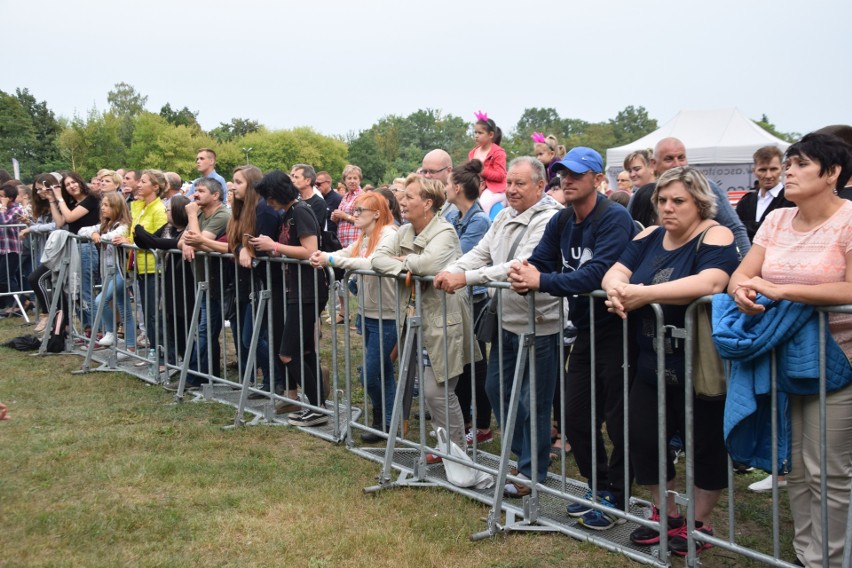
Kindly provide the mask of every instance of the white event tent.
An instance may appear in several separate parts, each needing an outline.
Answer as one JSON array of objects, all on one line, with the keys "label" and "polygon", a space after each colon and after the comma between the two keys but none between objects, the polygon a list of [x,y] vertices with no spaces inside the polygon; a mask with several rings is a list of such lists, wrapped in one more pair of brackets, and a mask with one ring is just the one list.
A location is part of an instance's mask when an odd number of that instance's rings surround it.
[{"label": "white event tent", "polygon": [[616,176],[623,168],[624,158],[633,151],[648,148],[653,149],[658,141],[667,137],[679,138],[685,145],[689,164],[698,168],[709,178],[728,191],[750,189],[753,178],[753,153],[760,147],[776,144],[783,152],[790,145],[764,130],[736,108],[710,110],[682,110],[672,119],[655,131],[629,144],[606,150],[606,172],[611,187],[615,187]]}]

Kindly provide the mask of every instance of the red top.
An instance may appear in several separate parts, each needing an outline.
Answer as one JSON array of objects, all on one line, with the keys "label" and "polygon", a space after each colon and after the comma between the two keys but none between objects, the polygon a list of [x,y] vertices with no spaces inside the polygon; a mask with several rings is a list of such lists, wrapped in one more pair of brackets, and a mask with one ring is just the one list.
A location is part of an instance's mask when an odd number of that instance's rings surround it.
[{"label": "red top", "polygon": [[[488,189],[495,193],[502,193],[506,191],[507,168],[506,167],[506,151],[496,144],[492,145],[483,163],[483,167],[482,176]],[[469,153],[468,158],[472,160],[478,147],[474,147]]]}]

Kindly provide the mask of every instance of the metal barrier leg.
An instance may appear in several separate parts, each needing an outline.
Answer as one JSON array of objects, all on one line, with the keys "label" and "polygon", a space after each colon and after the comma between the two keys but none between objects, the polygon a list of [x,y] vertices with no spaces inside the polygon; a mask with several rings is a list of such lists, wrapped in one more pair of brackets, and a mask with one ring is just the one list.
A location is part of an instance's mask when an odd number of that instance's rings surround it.
[{"label": "metal barrier leg", "polygon": [[191,322],[181,368],[178,386],[175,396],[175,402],[182,403],[184,394],[186,381],[190,359],[192,351],[195,345],[197,330],[199,323],[199,318],[202,302],[206,301],[206,297],[208,292],[208,282],[198,282],[196,290],[196,298],[191,318]]},{"label": "metal barrier leg", "polygon": [[530,480],[533,490],[530,495],[523,497],[523,521],[514,522],[514,514],[507,512],[506,524],[499,523],[503,506],[503,492],[508,476],[512,442],[526,367],[528,360],[535,352],[534,347],[535,337],[534,333],[526,333],[521,336],[509,406],[502,435],[500,465],[495,486],[493,505],[486,520],[486,530],[472,535],[471,540],[475,541],[494,536],[499,532],[520,531],[553,532],[554,527],[535,525],[539,512],[538,494],[536,490],[537,479]]},{"label": "metal barrier leg", "polygon": [[[260,291],[260,299],[254,317],[252,334],[247,359],[249,362],[255,359],[260,334],[263,322],[263,318],[266,306],[271,297],[271,292],[267,290]],[[243,416],[249,393],[249,387],[252,382],[253,376],[256,373],[255,368],[251,363],[247,363],[243,372],[242,388],[236,413],[232,427],[235,428],[246,425]]]},{"label": "metal barrier leg", "polygon": [[[72,371],[72,374],[84,374],[91,371],[91,362],[94,349],[97,338],[97,334],[95,330],[99,329],[101,325],[106,301],[100,301],[97,307],[94,321],[91,326],[92,332],[87,345],[86,354],[81,369]],[[107,367],[115,368],[116,359],[114,350],[111,350],[111,355]],[[114,278],[115,267],[108,268],[106,283],[111,281],[109,280]]]},{"label": "metal barrier leg", "polygon": [[[70,264],[70,258],[64,258],[60,267],[58,278],[56,282],[52,284],[51,302],[48,314],[48,322],[55,326],[55,317],[58,310],[59,302],[68,277],[68,268]],[[47,345],[50,335],[50,325],[44,331],[41,344],[38,352],[40,355],[47,352]],[[66,310],[70,310],[70,306],[66,306]],[[69,314],[69,323],[71,318]],[[67,342],[66,343],[66,352],[67,350]]]},{"label": "metal barrier leg", "polygon": [[391,473],[395,448],[396,436],[389,433],[399,434],[402,423],[402,418],[406,387],[410,380],[409,368],[412,357],[412,351],[415,347],[416,331],[422,324],[419,316],[409,316],[406,321],[406,335],[399,368],[399,384],[396,392],[382,471],[378,479],[380,484],[363,489],[367,494],[392,487],[411,486],[431,487],[437,484],[422,481],[422,472],[419,462],[415,465],[414,479],[409,479],[409,474],[402,472],[395,482],[391,482]]}]

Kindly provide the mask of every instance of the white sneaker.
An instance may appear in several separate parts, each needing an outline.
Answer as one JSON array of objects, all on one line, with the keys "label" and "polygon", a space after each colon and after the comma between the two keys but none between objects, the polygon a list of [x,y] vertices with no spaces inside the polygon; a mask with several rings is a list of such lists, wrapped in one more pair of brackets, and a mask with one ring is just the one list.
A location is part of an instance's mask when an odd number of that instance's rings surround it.
[{"label": "white sneaker", "polygon": [[[758,493],[771,492],[772,490],[772,482],[773,478],[771,474],[763,479],[752,484],[748,486],[749,491]],[[778,488],[784,488],[787,484],[786,479],[782,478],[778,480]]]},{"label": "white sneaker", "polygon": [[97,345],[103,347],[110,347],[116,344],[116,335],[112,332],[107,332],[101,339],[97,341]]}]

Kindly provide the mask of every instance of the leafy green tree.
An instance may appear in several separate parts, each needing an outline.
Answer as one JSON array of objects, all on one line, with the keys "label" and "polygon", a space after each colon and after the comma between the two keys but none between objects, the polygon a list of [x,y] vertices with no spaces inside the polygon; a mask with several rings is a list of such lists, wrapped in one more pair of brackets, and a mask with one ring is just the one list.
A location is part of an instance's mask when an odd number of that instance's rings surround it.
[{"label": "leafy green tree", "polygon": [[614,146],[620,146],[632,142],[652,132],[658,128],[657,120],[649,117],[646,109],[641,106],[637,108],[630,105],[618,113],[614,119],[610,119],[609,123],[612,127],[612,133],[614,137]]},{"label": "leafy green tree", "polygon": [[239,118],[233,118],[229,123],[220,123],[220,125],[210,131],[210,135],[220,142],[228,142],[247,135],[251,133],[258,132],[261,128],[260,123],[254,120]]},{"label": "leafy green tree", "polygon": [[35,163],[37,142],[36,133],[31,117],[25,108],[17,98],[0,90],[0,166],[12,173],[12,159],[17,159],[22,167],[22,178],[24,172],[37,167]]},{"label": "leafy green tree", "polygon": [[151,168],[177,172],[183,175],[190,175],[194,170],[195,159],[198,148],[212,145],[213,139],[191,126],[173,124],[161,115],[148,112],[144,112],[136,118],[132,144],[128,153],[129,165],[140,168]]},{"label": "leafy green tree", "polygon": [[546,135],[551,134],[559,136],[562,132],[562,120],[557,111],[553,108],[540,108],[535,107],[525,109],[515,126],[514,132],[530,141],[529,136],[534,132],[540,132]]},{"label": "leafy green tree", "polygon": [[58,143],[62,157],[77,171],[85,177],[94,175],[101,167],[115,169],[127,166],[127,148],[121,139],[123,122],[111,112],[101,113],[94,108],[88,114],[85,121],[76,115],[58,137]]},{"label": "leafy green tree", "polygon": [[160,110],[159,115],[175,126],[185,126],[200,131],[201,129],[199,124],[197,121],[198,111],[193,112],[185,106],[179,110],[172,109],[170,103],[166,103]]},{"label": "leafy green tree", "polygon": [[363,175],[362,183],[380,183],[379,180],[386,179],[386,174],[391,167],[390,162],[382,157],[377,143],[375,138],[370,136],[361,136],[353,140],[349,145],[349,158],[352,163],[357,165],[361,168]]},{"label": "leafy green tree", "polygon": [[31,118],[35,137],[35,141],[30,158],[26,164],[21,164],[22,177],[26,180],[30,180],[43,171],[50,171],[63,168],[65,164],[61,157],[57,144],[57,140],[61,127],[54,114],[48,107],[45,101],[38,102],[32,94],[26,89],[16,89],[16,97]]},{"label": "leafy green tree", "polygon": [[[265,172],[275,168],[288,172],[295,163],[306,163],[312,165],[317,171],[324,170],[329,171],[332,176],[339,176],[347,162],[347,151],[346,144],[340,140],[322,135],[307,127],[290,130],[269,131],[262,128],[223,146],[232,148],[238,160],[233,163],[224,161],[221,151],[217,163],[217,168],[222,174],[225,170],[219,169],[219,165],[226,165],[231,168],[245,162],[245,154],[242,149],[251,149],[249,153],[249,162],[257,166]],[[221,146],[214,146],[218,153]]]},{"label": "leafy green tree", "polygon": [[119,119],[121,124],[121,139],[125,147],[129,147],[132,141],[133,131],[135,124],[135,120],[145,109],[148,97],[144,96],[137,92],[133,86],[124,82],[120,82],[115,85],[113,90],[109,91],[107,98],[109,106],[109,111]]},{"label": "leafy green tree", "polygon": [[444,115],[439,111],[431,109],[421,109],[405,117],[390,115],[382,118],[369,129],[350,138],[349,160],[363,169],[365,179],[373,183],[381,183],[416,170],[421,164],[423,156],[432,149],[441,148],[450,153],[454,163],[464,163],[473,142],[470,132],[470,123],[459,117],[451,115]]},{"label": "leafy green tree", "polygon": [[802,134],[797,132],[791,132],[787,133],[779,131],[774,124],[770,122],[769,118],[766,114],[762,114],[761,119],[757,120],[752,119],[756,124],[771,134],[789,143],[793,143],[799,140],[802,136]]}]

